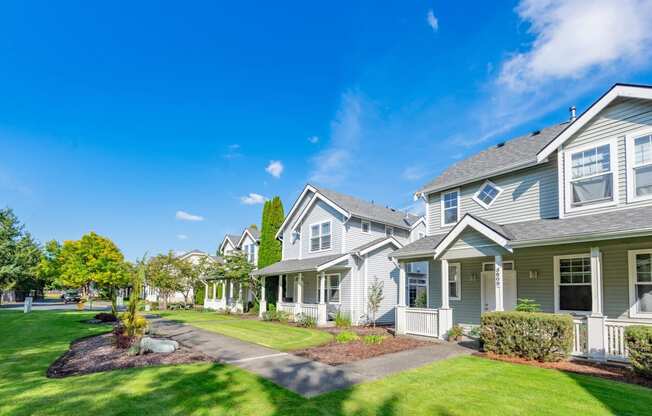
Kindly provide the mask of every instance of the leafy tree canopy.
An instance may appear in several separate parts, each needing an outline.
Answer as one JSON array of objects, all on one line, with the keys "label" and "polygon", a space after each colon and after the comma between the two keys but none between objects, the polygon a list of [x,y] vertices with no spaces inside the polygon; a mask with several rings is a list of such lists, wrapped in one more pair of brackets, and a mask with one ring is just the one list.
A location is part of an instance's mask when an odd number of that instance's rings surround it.
[{"label": "leafy tree canopy", "polygon": [[16,216],[10,208],[0,209],[0,295],[5,291],[17,286],[21,286],[27,288],[35,288],[37,279],[36,270],[40,260],[41,252],[39,246],[25,229]]}]

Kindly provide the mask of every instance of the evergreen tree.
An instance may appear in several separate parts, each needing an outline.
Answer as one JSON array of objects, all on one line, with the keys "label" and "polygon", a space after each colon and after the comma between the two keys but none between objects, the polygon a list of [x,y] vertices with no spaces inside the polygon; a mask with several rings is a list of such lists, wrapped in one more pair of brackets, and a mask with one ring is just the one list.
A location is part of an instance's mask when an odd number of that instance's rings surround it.
[{"label": "evergreen tree", "polygon": [[280,198],[277,196],[270,200],[266,201],[263,208],[262,219],[262,227],[260,240],[258,268],[262,268],[277,262],[281,260],[281,242],[275,238],[275,236],[284,220],[284,210]]},{"label": "evergreen tree", "polygon": [[261,226],[262,226],[260,237],[260,243],[258,257],[258,268],[262,268],[269,264],[268,262],[269,252],[269,244],[267,243],[268,239],[269,229],[270,228],[268,223],[269,217],[269,213],[271,202],[270,200],[266,200],[263,207],[262,214]]}]

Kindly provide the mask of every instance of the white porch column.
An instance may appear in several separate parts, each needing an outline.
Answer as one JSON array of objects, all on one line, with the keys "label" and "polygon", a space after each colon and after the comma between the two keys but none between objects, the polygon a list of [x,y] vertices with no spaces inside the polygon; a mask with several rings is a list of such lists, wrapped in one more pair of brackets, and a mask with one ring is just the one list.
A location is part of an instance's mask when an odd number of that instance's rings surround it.
[{"label": "white porch column", "polygon": [[504,311],[504,287],[503,280],[504,282],[503,273],[503,260],[501,255],[496,255],[495,258],[495,311]]},{"label": "white porch column", "polygon": [[227,304],[232,304],[233,302],[233,280],[229,280],[229,291],[227,299]]},{"label": "white porch column", "polygon": [[295,307],[295,315],[297,315],[301,313],[303,301],[303,277],[302,273],[298,273],[297,286],[297,299]]},{"label": "white porch column", "polygon": [[282,292],[282,288],[283,280],[285,276],[283,275],[279,275],[278,278],[278,283],[277,302],[277,310],[282,303],[283,301]]},{"label": "white porch column", "polygon": [[327,324],[327,317],[326,294],[326,282],[325,273],[326,272],[322,271],[319,276],[319,293],[318,316],[318,320],[317,324],[321,326]]},{"label": "white porch column", "polygon": [[204,295],[205,293],[204,300],[204,304],[205,306],[209,298],[208,289],[209,287],[207,282],[204,282],[205,288]]},{"label": "white porch column", "polygon": [[226,291],[227,293],[226,281],[222,280],[219,284],[222,286],[222,290],[221,297],[222,302],[226,304],[227,295]]},{"label": "white porch column", "polygon": [[214,281],[213,280],[212,287],[212,300],[214,301],[216,298],[216,293],[217,283]]},{"label": "white porch column", "polygon": [[261,279],[261,297],[259,307],[259,315],[261,318],[266,311],[266,289],[265,285],[266,283],[265,276],[263,276],[259,279]]},{"label": "white porch column", "polygon": [[605,322],[606,318],[603,314],[603,290],[602,267],[602,259],[600,249],[594,246],[591,250],[591,281],[592,309],[591,313],[587,318],[587,344],[589,357],[595,360],[602,361],[606,361]]},{"label": "white porch column", "polygon": [[453,320],[452,309],[450,308],[449,295],[449,264],[447,259],[441,259],[441,289],[442,305],[438,312],[438,334],[441,339],[445,339],[449,330],[453,327]]},{"label": "white porch column", "polygon": [[399,334],[405,334],[406,328],[406,323],[405,321],[406,317],[405,313],[406,305],[406,262],[399,262],[399,295],[398,304],[396,308],[396,314],[395,318],[396,322],[396,332]]}]

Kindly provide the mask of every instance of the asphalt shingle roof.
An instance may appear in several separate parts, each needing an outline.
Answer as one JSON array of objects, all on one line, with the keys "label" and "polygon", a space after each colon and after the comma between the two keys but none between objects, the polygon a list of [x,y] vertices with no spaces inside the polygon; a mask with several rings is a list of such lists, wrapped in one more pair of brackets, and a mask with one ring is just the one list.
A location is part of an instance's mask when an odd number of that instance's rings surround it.
[{"label": "asphalt shingle roof", "polygon": [[246,229],[252,234],[252,235],[257,241],[260,237],[260,232],[258,228],[256,227],[251,226]]},{"label": "asphalt shingle roof", "polygon": [[447,234],[439,234],[437,235],[427,236],[413,242],[393,252],[390,256],[395,257],[412,257],[421,255],[428,256],[432,255],[434,253],[434,249],[445,236]]},{"label": "asphalt shingle roof", "polygon": [[327,189],[312,185],[320,193],[343,209],[355,216],[378,221],[387,224],[405,229],[409,229],[420,217],[413,214],[407,213],[363,200],[355,197]]},{"label": "asphalt shingle roof", "polygon": [[535,163],[537,159],[537,153],[542,149],[568,126],[568,121],[557,125],[550,126],[540,130],[537,134],[532,133],[506,141],[502,147],[494,146],[452,165],[436,178],[422,187],[418,193],[440,191],[505,172],[518,168],[529,163]]},{"label": "asphalt shingle roof", "polygon": [[319,266],[344,255],[340,253],[331,255],[301,259],[284,260],[273,264],[261,269],[256,270],[252,274],[257,276],[268,275],[275,275],[279,274],[300,272],[307,271],[314,271]]}]

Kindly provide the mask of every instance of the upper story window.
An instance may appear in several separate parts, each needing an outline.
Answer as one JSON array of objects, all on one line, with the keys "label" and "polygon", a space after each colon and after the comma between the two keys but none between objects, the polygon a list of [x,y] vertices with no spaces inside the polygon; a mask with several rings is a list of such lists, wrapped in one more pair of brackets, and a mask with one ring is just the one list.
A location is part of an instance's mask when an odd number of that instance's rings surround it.
[{"label": "upper story window", "polygon": [[370,233],[370,223],[371,222],[362,220],[361,224],[361,228],[363,233]]},{"label": "upper story window", "polygon": [[498,197],[503,190],[500,188],[491,181],[487,180],[480,188],[473,198],[476,202],[485,208],[489,208],[494,202]]},{"label": "upper story window", "polygon": [[628,199],[632,200],[647,199],[652,198],[652,135],[648,134],[644,136],[633,136],[628,138],[627,144],[628,156],[627,154],[628,171]]},{"label": "upper story window", "polygon": [[455,191],[446,192],[442,194],[441,199],[441,216],[442,226],[455,224],[459,219],[459,190],[453,190]]},{"label": "upper story window", "polygon": [[387,237],[390,237],[394,235],[394,228],[390,226],[386,226],[385,228],[385,232]]},{"label": "upper story window", "polygon": [[607,203],[611,203],[614,199],[615,191],[614,170],[614,163],[615,147],[613,142],[596,146],[586,147],[581,149],[568,151],[566,155],[566,193],[567,209],[580,209],[591,205]]},{"label": "upper story window", "polygon": [[331,221],[326,221],[321,223],[313,224],[310,227],[310,252],[329,250],[331,247]]},{"label": "upper story window", "polygon": [[250,263],[254,263],[255,258],[255,245],[253,244],[249,244],[243,246],[245,256]]}]

